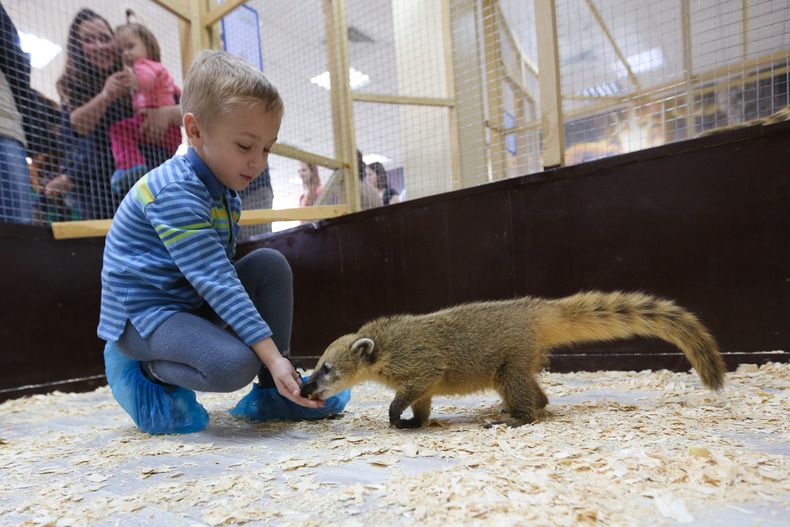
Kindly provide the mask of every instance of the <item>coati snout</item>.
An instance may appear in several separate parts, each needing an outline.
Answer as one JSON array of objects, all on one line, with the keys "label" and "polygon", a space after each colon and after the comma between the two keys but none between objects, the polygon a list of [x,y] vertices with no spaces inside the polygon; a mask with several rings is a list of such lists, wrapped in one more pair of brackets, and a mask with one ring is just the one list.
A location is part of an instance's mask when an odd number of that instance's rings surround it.
[{"label": "coati snout", "polygon": [[374,359],[374,353],[375,345],[373,340],[367,337],[359,337],[355,335],[346,335],[336,340],[329,346],[320,359],[313,373],[303,384],[301,388],[301,395],[313,399],[325,399],[349,387],[357,382],[356,378],[365,371]]}]

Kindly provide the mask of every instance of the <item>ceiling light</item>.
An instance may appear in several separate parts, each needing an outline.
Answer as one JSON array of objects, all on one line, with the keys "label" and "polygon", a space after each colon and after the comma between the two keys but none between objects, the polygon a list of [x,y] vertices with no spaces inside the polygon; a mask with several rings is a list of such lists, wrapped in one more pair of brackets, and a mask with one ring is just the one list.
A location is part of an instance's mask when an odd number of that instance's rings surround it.
[{"label": "ceiling light", "polygon": [[61,52],[62,48],[45,38],[39,37],[33,34],[19,31],[20,42],[23,51],[30,54],[32,67],[39,69],[43,68],[53,60],[55,56]]},{"label": "ceiling light", "polygon": [[366,165],[369,165],[375,162],[378,162],[384,165],[392,160],[382,155],[376,154],[367,154],[363,156],[363,160]]},{"label": "ceiling light", "polygon": [[[349,80],[352,91],[364,87],[370,83],[370,76],[352,67],[349,70]],[[328,90],[331,90],[330,72],[326,71],[310,79],[310,82]]]},{"label": "ceiling light", "polygon": [[[629,56],[626,60],[631,70],[635,74],[650,71],[657,69],[664,65],[663,54],[660,48],[653,48],[646,51]],[[628,72],[625,66],[622,62],[618,61],[615,65],[616,70],[619,77],[624,77],[628,76]]]}]

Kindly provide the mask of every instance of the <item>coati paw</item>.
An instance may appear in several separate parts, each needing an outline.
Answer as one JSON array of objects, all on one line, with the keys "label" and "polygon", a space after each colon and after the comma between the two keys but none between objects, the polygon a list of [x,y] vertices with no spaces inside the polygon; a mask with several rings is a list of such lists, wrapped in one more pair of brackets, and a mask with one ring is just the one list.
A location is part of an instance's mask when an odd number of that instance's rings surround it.
[{"label": "coati paw", "polygon": [[420,421],[415,418],[408,419],[402,419],[392,420],[390,424],[397,428],[402,429],[409,429],[418,428],[422,426],[422,421]]}]

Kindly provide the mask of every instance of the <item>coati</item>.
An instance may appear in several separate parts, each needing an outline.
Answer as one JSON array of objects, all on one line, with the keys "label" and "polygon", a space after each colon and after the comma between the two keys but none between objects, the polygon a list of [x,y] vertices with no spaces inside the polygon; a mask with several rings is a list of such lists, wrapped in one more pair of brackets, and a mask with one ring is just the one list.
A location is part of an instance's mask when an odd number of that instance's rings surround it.
[{"label": "coati", "polygon": [[[509,300],[468,303],[422,315],[398,315],[379,318],[365,324],[355,333],[344,335],[332,342],[321,356],[313,373],[302,385],[301,392],[304,397],[324,399],[362,381],[375,380],[397,391],[389,409],[389,422],[399,428],[418,428],[429,418],[433,395],[466,394],[493,387],[503,399],[512,419],[500,421],[516,426],[534,421],[536,413],[549,402],[534,377],[546,364],[548,351],[560,345],[643,336],[659,337],[681,349],[701,378],[704,385],[714,390],[722,388],[726,367],[713,337],[694,315],[671,301],[639,293],[592,291],[557,299],[526,297]],[[402,420],[401,415],[408,406],[412,407],[413,417]]]}]

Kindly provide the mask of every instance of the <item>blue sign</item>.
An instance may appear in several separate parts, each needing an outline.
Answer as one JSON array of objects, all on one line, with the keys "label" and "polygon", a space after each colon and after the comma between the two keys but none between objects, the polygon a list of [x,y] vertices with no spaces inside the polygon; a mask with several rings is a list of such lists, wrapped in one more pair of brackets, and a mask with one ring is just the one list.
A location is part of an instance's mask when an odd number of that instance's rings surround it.
[{"label": "blue sign", "polygon": [[253,8],[246,5],[241,5],[221,19],[222,40],[224,49],[229,52],[241,57],[260,70],[263,70],[259,17],[258,12]]}]

